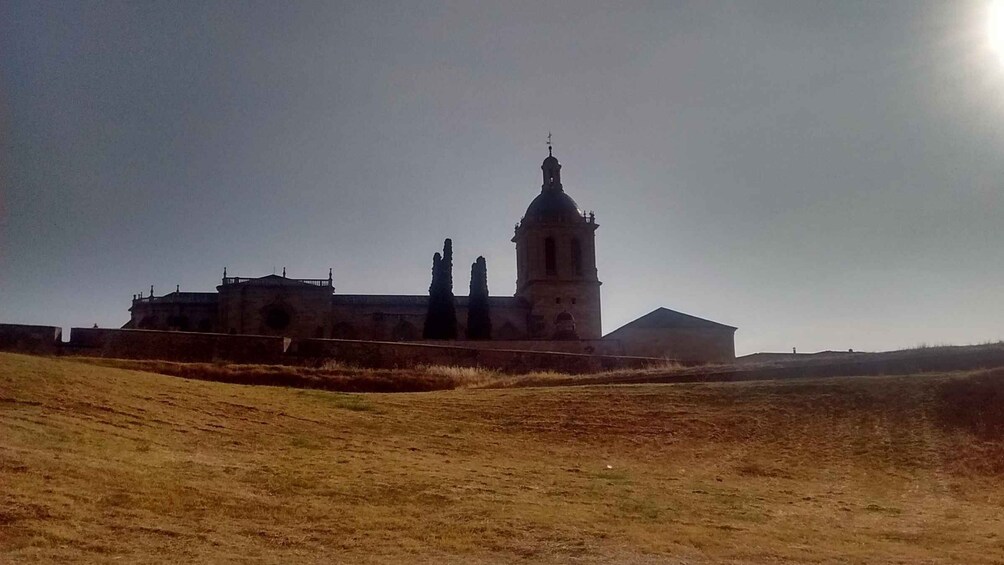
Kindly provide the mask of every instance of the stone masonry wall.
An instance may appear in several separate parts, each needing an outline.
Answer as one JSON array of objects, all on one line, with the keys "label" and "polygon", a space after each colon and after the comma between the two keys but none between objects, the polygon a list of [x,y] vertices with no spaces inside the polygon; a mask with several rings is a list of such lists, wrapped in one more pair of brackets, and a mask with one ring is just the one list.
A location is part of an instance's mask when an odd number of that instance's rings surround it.
[{"label": "stone masonry wall", "polygon": [[217,305],[215,301],[208,301],[188,303],[180,302],[157,301],[148,298],[134,300],[131,309],[131,319],[129,325],[131,329],[213,332],[220,332],[218,325]]},{"label": "stone masonry wall", "polygon": [[464,342],[464,345],[436,345],[412,343],[309,339],[296,341],[293,346],[296,355],[302,360],[332,359],[354,365],[373,368],[392,368],[413,367],[419,365],[437,365],[486,368],[513,373],[549,370],[568,373],[586,373],[625,368],[638,368],[660,363],[660,359],[603,355],[587,355],[571,353],[490,349],[477,349],[467,345],[473,342]]},{"label": "stone masonry wall", "polygon": [[[622,344],[616,339],[597,339],[595,340],[569,340],[565,341],[547,340],[513,340],[509,341],[491,340],[469,340],[455,345],[467,348],[505,350],[532,351],[571,353],[591,355],[600,355],[621,356],[625,355]],[[432,345],[445,345],[442,341],[422,340],[409,343]]]},{"label": "stone masonry wall", "polygon": [[[247,284],[223,286],[219,295],[219,331],[223,333],[299,337],[319,337],[331,335],[331,289],[324,287],[310,287],[303,285],[258,286]],[[287,313],[289,324],[282,328],[271,328],[267,322],[268,309],[281,309]]]},{"label": "stone masonry wall", "polygon": [[62,328],[49,326],[10,324],[0,324],[0,350],[45,354],[54,354],[58,352],[61,344],[61,338]]},{"label": "stone masonry wall", "polygon": [[[114,358],[160,360],[184,362],[218,362],[264,364],[313,364],[324,359],[332,359],[352,365],[377,368],[414,367],[420,365],[439,365],[488,368],[507,372],[554,371],[569,373],[584,373],[623,368],[637,368],[659,363],[660,359],[622,356],[619,343],[614,340],[602,340],[557,342],[535,341],[485,342],[477,341],[418,343],[317,339],[292,339],[284,337],[125,329],[71,328],[69,344],[60,343],[60,328],[45,326],[21,326],[5,324],[0,326],[0,349],[31,353],[62,354]],[[563,348],[563,352],[544,350]]]},{"label": "stone masonry wall", "polygon": [[[332,304],[332,333],[329,337],[341,339],[389,341],[421,341],[428,306],[428,296],[400,296],[396,297],[335,295]],[[527,337],[527,306],[508,297],[491,297],[490,313],[492,321],[494,339],[518,339]],[[456,306],[459,339],[464,340],[467,318],[467,297],[457,297]]]},{"label": "stone masonry wall", "polygon": [[222,361],[244,363],[282,363],[290,339],[281,337],[136,330],[85,328],[72,328],[67,352],[72,354],[99,357],[166,360],[190,362],[207,362]]},{"label": "stone masonry wall", "polygon": [[607,337],[620,341],[626,355],[673,359],[685,364],[724,363],[731,363],[735,361],[734,330],[730,328],[715,329],[711,328],[680,328],[676,329],[664,328],[621,328]]}]

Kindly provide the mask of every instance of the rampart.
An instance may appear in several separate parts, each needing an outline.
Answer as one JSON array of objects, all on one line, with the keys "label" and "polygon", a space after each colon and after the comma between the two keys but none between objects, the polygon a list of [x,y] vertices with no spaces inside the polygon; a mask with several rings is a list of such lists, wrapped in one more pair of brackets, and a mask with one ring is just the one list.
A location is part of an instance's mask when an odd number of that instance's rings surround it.
[{"label": "rampart", "polygon": [[41,354],[58,354],[61,344],[62,328],[51,326],[9,324],[0,324],[0,350],[12,351]]},{"label": "rampart", "polygon": [[[464,348],[523,351],[558,352],[591,355],[625,356],[624,345],[619,340],[611,339],[595,339],[593,340],[464,340],[449,344]],[[421,341],[409,341],[408,344],[443,345],[442,341],[423,340]]]},{"label": "rampart", "polygon": [[75,355],[96,357],[191,362],[223,362],[251,364],[313,365],[328,359],[352,365],[371,368],[405,368],[423,365],[440,365],[485,368],[514,373],[551,370],[566,373],[588,373],[615,369],[643,367],[661,363],[663,359],[622,356],[620,343],[612,340],[552,341],[526,341],[392,342],[331,339],[297,339],[269,336],[130,329],[71,328],[69,343],[61,343],[61,328],[45,326],[27,326],[4,324],[0,326],[0,349],[30,353]]},{"label": "rampart", "polygon": [[70,354],[100,357],[202,362],[224,361],[231,362],[273,364],[282,363],[291,339],[281,337],[161,331],[87,328],[72,328],[66,352]]},{"label": "rampart", "polygon": [[464,345],[344,340],[308,339],[294,342],[294,354],[301,359],[333,359],[354,365],[373,368],[388,368],[411,367],[421,365],[439,365],[488,368],[511,373],[519,373],[550,370],[567,373],[587,373],[624,368],[638,368],[660,363],[661,359],[607,355],[485,348],[470,347],[470,342],[460,342]]}]

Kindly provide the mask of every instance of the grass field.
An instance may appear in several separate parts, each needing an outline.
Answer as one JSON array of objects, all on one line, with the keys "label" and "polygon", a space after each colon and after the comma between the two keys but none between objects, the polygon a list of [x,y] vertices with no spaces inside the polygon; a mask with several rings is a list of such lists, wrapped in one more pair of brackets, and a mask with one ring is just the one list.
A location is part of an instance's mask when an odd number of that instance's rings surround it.
[{"label": "grass field", "polygon": [[0,354],[0,562],[508,563],[513,562],[574,563],[1004,563],[1004,370],[909,376],[725,383],[456,390],[402,394],[354,394],[200,381],[56,359]]}]

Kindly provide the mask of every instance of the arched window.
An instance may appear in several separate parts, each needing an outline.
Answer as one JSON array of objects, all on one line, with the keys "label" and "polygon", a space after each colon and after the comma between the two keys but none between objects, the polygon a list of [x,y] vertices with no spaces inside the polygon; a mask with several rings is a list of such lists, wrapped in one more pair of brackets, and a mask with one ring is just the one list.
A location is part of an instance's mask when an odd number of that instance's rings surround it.
[{"label": "arched window", "polygon": [[583,275],[582,256],[582,251],[580,241],[575,237],[571,242],[571,251],[573,270],[576,275]]},{"label": "arched window", "polygon": [[555,242],[553,237],[547,237],[545,240],[545,263],[546,273],[549,275],[556,275],[556,251]]}]

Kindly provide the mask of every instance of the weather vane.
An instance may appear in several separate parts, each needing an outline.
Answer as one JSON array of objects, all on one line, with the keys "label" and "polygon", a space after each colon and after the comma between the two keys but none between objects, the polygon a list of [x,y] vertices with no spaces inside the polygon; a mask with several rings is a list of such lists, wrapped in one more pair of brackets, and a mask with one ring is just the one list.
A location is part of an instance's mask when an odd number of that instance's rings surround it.
[{"label": "weather vane", "polygon": [[549,152],[549,156],[553,155],[552,154],[552,140],[551,142],[552,135],[550,131],[548,133],[547,140],[547,144]]}]

